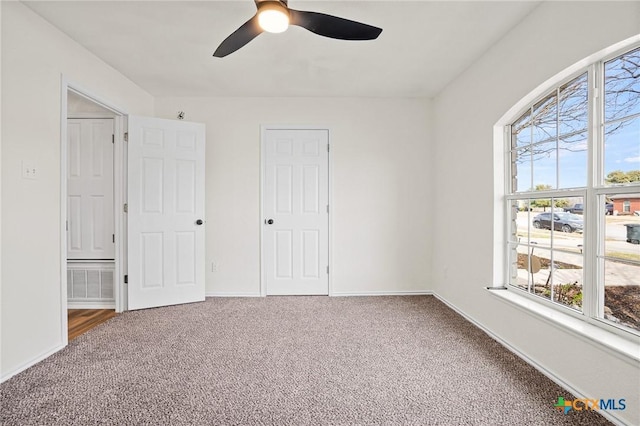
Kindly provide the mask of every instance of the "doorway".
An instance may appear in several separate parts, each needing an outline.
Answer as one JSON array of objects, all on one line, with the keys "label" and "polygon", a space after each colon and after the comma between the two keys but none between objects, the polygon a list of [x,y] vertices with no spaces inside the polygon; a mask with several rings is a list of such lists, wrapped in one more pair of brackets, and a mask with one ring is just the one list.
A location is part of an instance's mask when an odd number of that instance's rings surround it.
[{"label": "doorway", "polygon": [[61,316],[65,333],[64,340],[68,341],[72,326],[77,334],[79,320],[83,332],[100,323],[95,316],[108,317],[125,309],[121,287],[125,248],[121,242],[125,237],[122,212],[119,208],[124,198],[125,168],[124,164],[123,133],[125,118],[123,113],[63,81],[61,129],[62,138],[61,151],[61,242],[61,272],[63,283],[61,297],[63,312]]},{"label": "doorway", "polygon": [[263,268],[262,295],[329,295],[329,131],[325,129],[268,127],[262,130],[262,211],[263,215],[261,256]]}]

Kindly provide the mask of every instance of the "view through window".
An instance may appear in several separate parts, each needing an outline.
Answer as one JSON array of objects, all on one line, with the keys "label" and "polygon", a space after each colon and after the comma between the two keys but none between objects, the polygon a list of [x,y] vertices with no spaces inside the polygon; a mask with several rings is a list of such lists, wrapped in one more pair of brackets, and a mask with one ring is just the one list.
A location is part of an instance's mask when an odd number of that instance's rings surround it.
[{"label": "view through window", "polygon": [[566,83],[553,88],[510,125],[510,179],[507,192],[508,214],[509,284],[556,306],[562,306],[592,322],[603,323],[636,333],[640,330],[640,47],[592,65]]}]

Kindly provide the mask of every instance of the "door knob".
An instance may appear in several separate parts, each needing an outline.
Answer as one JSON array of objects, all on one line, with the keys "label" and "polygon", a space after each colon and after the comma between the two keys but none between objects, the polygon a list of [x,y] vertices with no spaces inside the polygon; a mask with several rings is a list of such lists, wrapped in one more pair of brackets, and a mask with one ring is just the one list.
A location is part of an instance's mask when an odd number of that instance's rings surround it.
[{"label": "door knob", "polygon": [[195,221],[196,225],[202,225],[204,223],[203,220],[199,219]]},{"label": "door knob", "polygon": [[265,224],[271,225],[275,222],[274,221],[273,219],[267,219],[269,220],[265,220]]}]

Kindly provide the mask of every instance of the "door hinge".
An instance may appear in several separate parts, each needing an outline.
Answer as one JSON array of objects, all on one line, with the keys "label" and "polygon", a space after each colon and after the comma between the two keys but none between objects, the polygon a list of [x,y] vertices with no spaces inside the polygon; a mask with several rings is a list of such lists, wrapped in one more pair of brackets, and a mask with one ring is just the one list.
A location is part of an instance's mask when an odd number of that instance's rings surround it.
[{"label": "door hinge", "polygon": [[330,152],[330,144],[327,144],[327,152]]},{"label": "door hinge", "polygon": [[128,213],[128,205],[126,202],[123,206],[123,211],[126,213]]},{"label": "door hinge", "polygon": [[329,213],[329,205],[327,205],[327,213]]},{"label": "door hinge", "polygon": [[124,141],[127,142],[128,142],[128,132],[125,132],[124,135]]},{"label": "door hinge", "polygon": [[112,143],[115,143],[115,136],[116,135],[112,134]]},{"label": "door hinge", "polygon": [[327,264],[326,271],[327,269],[327,274],[329,274],[329,267]]},{"label": "door hinge", "polygon": [[115,234],[112,234],[112,242],[115,243]]},{"label": "door hinge", "polygon": [[68,232],[68,221],[65,221],[66,232],[67,230]]},{"label": "door hinge", "polygon": [[124,283],[127,284],[128,284],[128,275],[124,275]]}]

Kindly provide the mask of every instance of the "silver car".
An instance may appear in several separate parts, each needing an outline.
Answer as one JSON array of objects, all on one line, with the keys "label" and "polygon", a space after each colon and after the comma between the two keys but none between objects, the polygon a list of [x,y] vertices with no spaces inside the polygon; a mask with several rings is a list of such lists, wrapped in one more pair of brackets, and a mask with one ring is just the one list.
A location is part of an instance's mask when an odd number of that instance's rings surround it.
[{"label": "silver car", "polygon": [[583,218],[580,216],[575,214],[562,212],[546,212],[536,215],[533,219],[533,227],[540,229],[551,229],[553,224],[553,229],[556,230],[568,233],[575,232],[583,232]]}]

